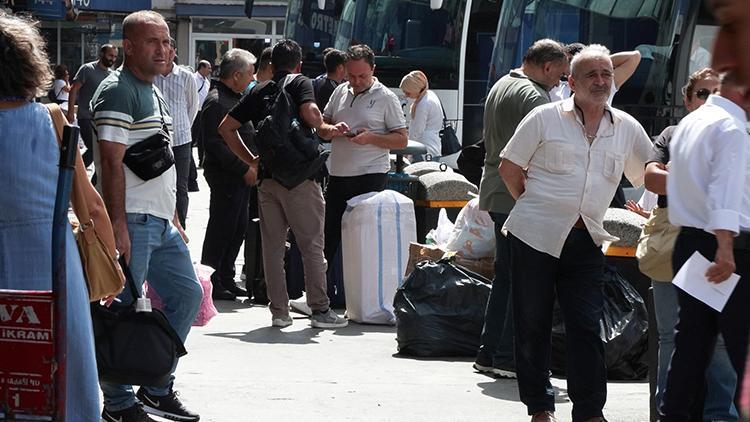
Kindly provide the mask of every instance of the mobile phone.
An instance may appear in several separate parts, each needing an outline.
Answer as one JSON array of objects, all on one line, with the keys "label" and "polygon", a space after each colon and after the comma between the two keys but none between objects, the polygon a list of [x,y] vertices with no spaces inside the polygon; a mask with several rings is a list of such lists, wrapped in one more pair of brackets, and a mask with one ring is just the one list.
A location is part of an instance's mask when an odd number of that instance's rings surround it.
[{"label": "mobile phone", "polygon": [[349,132],[344,133],[344,136],[349,137],[354,137],[358,135],[358,133],[353,131],[349,131]]}]

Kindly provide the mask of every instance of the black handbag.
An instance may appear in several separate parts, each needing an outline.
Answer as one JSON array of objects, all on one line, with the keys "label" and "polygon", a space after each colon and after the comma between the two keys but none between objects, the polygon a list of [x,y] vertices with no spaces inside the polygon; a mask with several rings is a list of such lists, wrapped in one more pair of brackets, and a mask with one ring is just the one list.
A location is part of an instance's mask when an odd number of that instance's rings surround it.
[{"label": "black handbag", "polygon": [[161,104],[161,97],[155,94],[159,108],[161,119],[162,127],[156,134],[152,135],[128,148],[125,152],[123,159],[123,163],[137,176],[145,181],[158,177],[175,164],[169,132],[164,120],[164,116]]},{"label": "black handbag", "polygon": [[108,308],[96,302],[91,304],[91,313],[93,325],[97,366],[100,381],[119,384],[162,387],[169,383],[172,370],[179,358],[188,354],[181,340],[162,312],[156,309],[145,311],[137,311],[137,303],[140,298],[129,269],[123,258],[119,259],[127,281],[127,288],[131,291],[133,302],[125,306],[114,304]]},{"label": "black handbag", "polygon": [[459,152],[461,149],[461,144],[458,139],[453,126],[447,121],[445,111],[441,103],[441,108],[443,112],[443,128],[439,132],[439,136],[441,140],[441,156],[447,156]]}]

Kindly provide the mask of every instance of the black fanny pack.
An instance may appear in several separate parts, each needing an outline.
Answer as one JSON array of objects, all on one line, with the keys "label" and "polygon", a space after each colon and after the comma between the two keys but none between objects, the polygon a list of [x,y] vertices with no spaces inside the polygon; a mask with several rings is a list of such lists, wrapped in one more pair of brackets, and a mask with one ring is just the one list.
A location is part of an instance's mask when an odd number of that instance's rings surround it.
[{"label": "black fanny pack", "polygon": [[156,134],[152,135],[128,148],[125,152],[123,159],[123,163],[137,176],[143,180],[148,181],[161,175],[174,165],[175,161],[171,145],[171,138],[165,122],[161,104],[161,98],[155,94],[159,108],[161,119],[162,127]]}]

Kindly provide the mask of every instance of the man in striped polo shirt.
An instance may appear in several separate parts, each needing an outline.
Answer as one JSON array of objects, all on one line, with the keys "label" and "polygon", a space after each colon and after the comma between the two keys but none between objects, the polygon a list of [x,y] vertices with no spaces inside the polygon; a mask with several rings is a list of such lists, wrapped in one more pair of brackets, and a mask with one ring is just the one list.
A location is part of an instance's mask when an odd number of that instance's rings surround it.
[{"label": "man in striped polo shirt", "polygon": [[154,78],[154,85],[159,88],[169,106],[173,120],[172,131],[173,135],[172,146],[174,154],[177,183],[176,206],[180,224],[185,227],[189,201],[188,194],[188,186],[192,147],[191,126],[197,114],[199,105],[199,93],[192,72],[184,67],[173,63],[176,56],[174,40],[171,40],[169,53],[165,71]]},{"label": "man in striped polo shirt", "polygon": [[[202,289],[197,280],[186,244],[186,238],[175,211],[176,172],[174,166],[154,178],[143,180],[122,162],[128,148],[157,133],[164,127],[171,133],[172,118],[159,90],[153,86],[154,78],[165,71],[171,48],[169,29],[161,15],[151,11],[140,11],[129,15],[123,22],[123,45],[125,61],[121,70],[116,71],[101,83],[91,102],[99,147],[100,157],[97,167],[101,169],[101,183],[103,196],[113,225],[117,248],[127,262],[139,291],[146,278],[163,300],[167,319],[184,342],[198,310],[202,296]],[[131,386],[102,382],[101,386],[104,396],[103,421],[132,422],[153,421],[144,411],[178,421],[199,421],[199,416],[185,408],[174,391],[172,378],[168,385],[141,387],[136,396]],[[120,299],[126,303],[132,301],[130,293],[122,293]]]}]

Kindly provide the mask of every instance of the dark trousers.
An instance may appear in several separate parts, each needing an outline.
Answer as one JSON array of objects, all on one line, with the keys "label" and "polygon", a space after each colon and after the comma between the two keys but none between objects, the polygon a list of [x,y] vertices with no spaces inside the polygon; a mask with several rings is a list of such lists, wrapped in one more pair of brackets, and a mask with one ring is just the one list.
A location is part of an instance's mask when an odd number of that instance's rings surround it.
[{"label": "dark trousers", "polygon": [[324,235],[325,239],[324,254],[328,263],[327,292],[332,307],[345,307],[345,295],[343,289],[343,285],[337,286],[337,281],[343,281],[337,278],[333,272],[341,266],[333,260],[340,259],[341,253],[337,254],[341,241],[341,228],[342,218],[347,206],[347,201],[352,198],[365,193],[384,191],[387,181],[387,174],[381,173],[375,173],[358,176],[344,177],[330,176],[326,186],[325,199],[325,224]]},{"label": "dark trousers", "polygon": [[574,422],[601,416],[607,392],[604,346],[599,334],[599,327],[604,301],[602,286],[604,258],[602,253],[585,230],[574,229],[569,233],[559,259],[537,250],[510,234],[511,275],[514,319],[515,325],[515,357],[520,398],[527,407],[529,414],[555,409],[554,391],[549,379],[550,344],[553,306],[556,294],[564,319],[566,335],[568,392],[573,405],[572,417]]},{"label": "dark trousers", "polygon": [[82,156],[83,161],[85,166],[88,167],[94,160],[94,154],[93,145],[94,132],[93,120],[89,119],[84,119],[78,118],[78,124],[80,128],[80,135],[87,149],[87,150]]},{"label": "dark trousers", "polygon": [[226,175],[215,175],[209,174],[205,176],[210,188],[210,196],[209,219],[203,245],[201,263],[216,269],[212,280],[221,282],[225,286],[233,282],[235,273],[235,262],[244,239],[246,229],[248,222],[248,197],[250,189],[241,178],[237,177],[238,181],[228,181]]},{"label": "dark trousers", "polygon": [[184,229],[186,226],[186,217],[188,210],[189,201],[188,192],[188,184],[190,173],[191,147],[190,142],[173,148],[176,172],[176,208],[179,220]]},{"label": "dark trousers", "polygon": [[199,110],[195,118],[191,127],[191,133],[192,143],[197,147],[199,160],[198,165],[202,167],[205,153],[202,130],[202,110]]},{"label": "dark trousers", "polygon": [[494,266],[495,274],[485,314],[485,321],[481,336],[481,342],[479,352],[483,359],[501,367],[512,366],[513,358],[513,327],[510,270],[510,240],[500,232],[508,214],[496,213],[489,213],[494,223],[496,243],[496,250]]},{"label": "dark trousers", "polygon": [[[736,271],[741,277],[721,314],[678,288],[679,318],[676,326],[675,345],[667,377],[667,382],[660,409],[661,421],[681,421],[688,420],[691,407],[705,381],[705,371],[711,359],[718,333],[722,334],[731,363],[737,373],[740,383],[743,378],[750,326],[750,250],[734,248]],[[684,227],[678,236],[673,254],[673,267],[675,274],[696,250],[706,258],[713,261],[717,247],[715,236],[700,229]],[[734,395],[736,400],[740,391],[739,387]]]},{"label": "dark trousers", "polygon": [[328,262],[332,262],[341,241],[341,221],[347,205],[347,201],[352,198],[359,195],[370,192],[377,192],[385,190],[387,179],[387,174],[378,173],[349,177],[342,177],[330,176],[326,189],[325,196],[326,207],[325,208],[325,257]]}]

